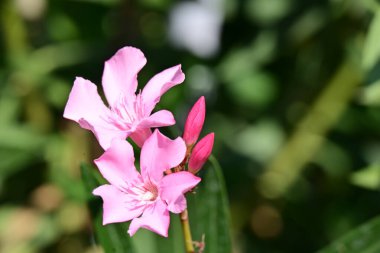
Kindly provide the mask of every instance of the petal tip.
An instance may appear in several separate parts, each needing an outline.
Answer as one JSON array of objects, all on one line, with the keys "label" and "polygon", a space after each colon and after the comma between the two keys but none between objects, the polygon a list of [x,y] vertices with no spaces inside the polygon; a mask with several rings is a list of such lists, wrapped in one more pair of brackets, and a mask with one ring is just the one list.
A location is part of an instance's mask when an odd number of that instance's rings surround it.
[{"label": "petal tip", "polygon": [[185,75],[183,71],[182,70],[182,66],[183,65],[179,64],[174,66],[168,69],[173,70],[174,70],[174,72],[172,80],[173,83],[178,84],[182,83],[185,79]]},{"label": "petal tip", "polygon": [[92,192],[92,194],[96,196],[100,196],[100,194],[98,188],[100,187],[95,188]]},{"label": "petal tip", "polygon": [[137,231],[131,231],[130,228],[127,232],[131,238],[136,232]]}]

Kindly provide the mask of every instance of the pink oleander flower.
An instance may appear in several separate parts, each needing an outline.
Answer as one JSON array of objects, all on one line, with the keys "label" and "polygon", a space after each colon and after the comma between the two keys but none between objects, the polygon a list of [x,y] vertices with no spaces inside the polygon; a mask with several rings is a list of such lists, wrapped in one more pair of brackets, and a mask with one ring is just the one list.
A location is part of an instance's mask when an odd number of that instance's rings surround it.
[{"label": "pink oleander flower", "polygon": [[205,118],[205,99],[202,95],[194,105],[190,111],[187,118],[184,129],[183,138],[187,146],[191,146],[195,144],[198,139],[198,138],[203,126]]},{"label": "pink oleander flower", "polygon": [[184,194],[198,184],[201,179],[188,172],[184,171],[174,173],[164,176],[163,172],[168,169],[178,166],[185,157],[186,150],[186,146],[184,142],[180,137],[174,140],[169,139],[163,135],[156,129],[153,134],[146,140],[142,148],[140,160],[141,174],[136,170],[134,163],[134,156],[132,147],[127,141],[119,139],[114,139],[109,149],[99,158],[95,162],[104,178],[108,180],[109,185],[103,185],[95,189],[92,194],[101,196],[103,200],[103,224],[122,222],[132,220],[128,232],[130,236],[134,235],[139,228],[146,228],[163,236],[167,237],[169,224],[169,211],[175,213],[179,213],[186,209],[186,201]]},{"label": "pink oleander flower", "polygon": [[104,70],[102,80],[102,84],[105,95],[108,102],[108,108],[103,102],[97,91],[97,86],[88,80],[77,77],[72,88],[64,113],[65,118],[70,119],[79,123],[81,127],[92,131],[98,140],[101,146],[105,149],[109,147],[113,138],[123,139],[130,137],[135,143],[141,147],[146,139],[151,135],[151,128],[173,125],[175,121],[172,113],[166,110],[161,110],[151,114],[156,104],[160,101],[160,97],[170,88],[183,82],[184,76],[180,65],[175,66],[165,70],[155,75],[146,85],[140,93],[136,94],[137,84],[137,75],[146,63],[146,59],[143,54],[139,49],[131,47],[124,47],[117,52],[112,58],[105,62]]},{"label": "pink oleander flower", "polygon": [[190,156],[188,166],[188,171],[194,174],[195,174],[202,168],[204,164],[208,159],[211,154],[213,148],[214,140],[214,133],[210,133],[201,139],[194,147]]}]

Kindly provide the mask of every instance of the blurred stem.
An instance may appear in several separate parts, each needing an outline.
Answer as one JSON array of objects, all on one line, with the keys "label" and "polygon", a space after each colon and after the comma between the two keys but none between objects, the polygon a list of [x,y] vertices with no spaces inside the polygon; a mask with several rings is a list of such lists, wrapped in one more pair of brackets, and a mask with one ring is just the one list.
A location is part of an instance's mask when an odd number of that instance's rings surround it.
[{"label": "blurred stem", "polygon": [[186,208],[180,215],[181,222],[183,233],[186,251],[188,253],[194,253],[193,241],[192,239],[190,225],[189,223],[188,212]]},{"label": "blurred stem", "polygon": [[17,12],[15,7],[14,1],[5,0],[1,2],[0,9],[0,17],[5,47],[5,51],[8,55],[8,59],[13,63],[21,57],[23,57],[27,54],[28,50],[27,31],[24,22],[20,16]]},{"label": "blurred stem", "polygon": [[259,189],[264,196],[268,198],[277,198],[284,194],[300,175],[306,163],[311,160],[320,147],[324,142],[325,136],[334,125],[345,110],[362,78],[362,74],[360,68],[354,64],[350,60],[346,60],[338,69],[321,94],[312,106],[310,110],[297,126],[294,132],[287,142],[274,158],[266,169],[259,182]]}]

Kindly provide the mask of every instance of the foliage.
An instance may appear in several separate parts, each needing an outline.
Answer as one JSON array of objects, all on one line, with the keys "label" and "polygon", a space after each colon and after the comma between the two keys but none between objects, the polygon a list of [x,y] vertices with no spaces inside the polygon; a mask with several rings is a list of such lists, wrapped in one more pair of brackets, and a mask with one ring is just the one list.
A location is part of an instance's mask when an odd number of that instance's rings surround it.
[{"label": "foliage", "polygon": [[380,247],[377,236],[379,232],[380,226],[380,220],[378,216],[370,221],[351,231],[346,235],[334,242],[330,245],[322,250],[318,251],[318,253],[332,253],[336,252],[339,253],[362,252],[369,253],[374,252],[374,253],[379,251]]}]

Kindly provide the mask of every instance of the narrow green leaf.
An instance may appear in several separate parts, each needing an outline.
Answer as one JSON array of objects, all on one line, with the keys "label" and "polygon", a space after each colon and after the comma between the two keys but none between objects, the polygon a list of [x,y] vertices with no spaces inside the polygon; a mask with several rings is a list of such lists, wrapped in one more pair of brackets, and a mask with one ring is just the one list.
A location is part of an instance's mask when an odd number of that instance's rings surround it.
[{"label": "narrow green leaf", "polygon": [[156,240],[155,235],[154,233],[145,229],[139,229],[136,233],[131,239],[134,245],[135,245],[136,251],[138,253],[157,253],[159,252],[157,248],[155,240]]},{"label": "narrow green leaf", "polygon": [[380,234],[380,216],[377,217],[352,230],[345,235],[341,238],[332,243],[328,246],[321,250],[317,252],[319,253],[376,253],[380,252],[380,239],[379,241]]},{"label": "narrow green leaf", "polygon": [[214,157],[210,157],[209,162],[203,169],[205,174],[202,177],[202,181],[194,194],[188,194],[188,208],[191,228],[194,242],[195,241],[201,242],[203,234],[205,238],[205,246],[204,253],[232,253],[230,222],[230,215],[228,205],[228,200],[223,175],[219,164]]},{"label": "narrow green leaf", "polygon": [[82,164],[81,169],[83,179],[87,190],[88,196],[88,200],[90,212],[93,220],[93,226],[96,237],[100,244],[103,248],[106,253],[134,253],[136,252],[127,233],[127,228],[125,223],[114,224],[110,224],[105,226],[102,225],[102,200],[91,195],[92,190],[98,186],[103,183],[97,170],[86,164]]},{"label": "narrow green leaf", "polygon": [[181,226],[179,218],[179,215],[171,214],[170,218],[170,222],[169,233],[167,238],[161,236],[148,230],[144,229],[140,229],[131,239],[136,248],[136,253],[172,253],[170,252],[179,253],[185,253],[184,243],[183,239]]},{"label": "narrow green leaf", "polygon": [[377,63],[379,62],[380,56],[380,48],[379,44],[378,39],[380,35],[380,10],[377,10],[373,19],[371,23],[365,43],[363,53],[363,62],[362,62],[364,69],[369,70]]},{"label": "narrow green leaf", "polygon": [[168,238],[165,238],[155,234],[157,248],[159,249],[158,253],[165,253],[170,252],[181,253],[185,253],[184,242],[182,232],[179,215],[175,214],[171,214],[170,217],[170,224]]}]

